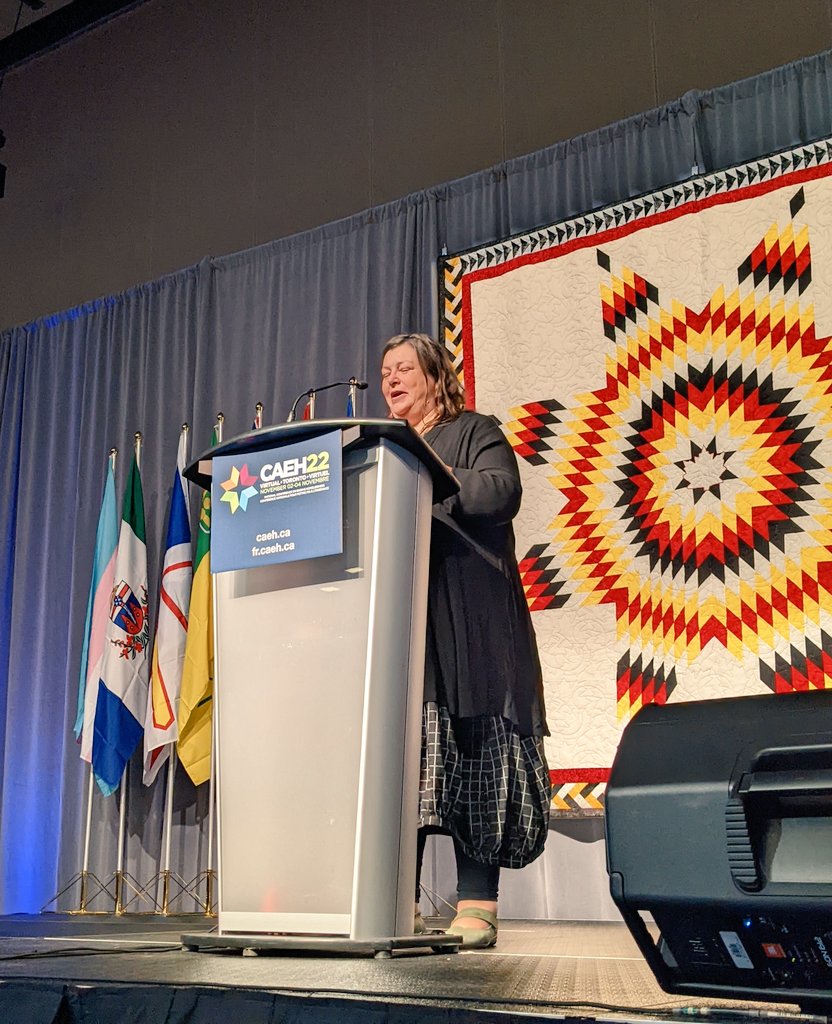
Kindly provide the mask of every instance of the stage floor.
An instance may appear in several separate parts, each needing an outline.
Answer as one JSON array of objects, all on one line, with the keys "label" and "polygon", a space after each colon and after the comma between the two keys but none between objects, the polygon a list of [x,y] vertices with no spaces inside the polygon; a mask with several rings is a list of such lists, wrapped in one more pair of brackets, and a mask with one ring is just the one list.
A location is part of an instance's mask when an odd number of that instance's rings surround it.
[{"label": "stage floor", "polygon": [[[212,932],[215,922],[200,916],[124,915],[120,917],[49,914],[0,918],[0,1021],[24,1020],[29,1024],[50,1024],[54,1021],[223,1021],[227,1022],[328,1021],[474,1021],[571,1017],[587,1019],[678,1019],[680,1007],[756,1008],[769,1017],[799,1010],[786,1004],[743,1003],[670,996],[659,988],[624,924],[501,920],[498,946],[490,950],[454,953],[407,952],[382,960],[348,954],[270,953],[252,957],[229,951],[189,952],[181,947],[181,936]],[[63,1017],[55,1008],[58,997],[64,1000]],[[208,1016],[186,1009],[201,1005]]]}]

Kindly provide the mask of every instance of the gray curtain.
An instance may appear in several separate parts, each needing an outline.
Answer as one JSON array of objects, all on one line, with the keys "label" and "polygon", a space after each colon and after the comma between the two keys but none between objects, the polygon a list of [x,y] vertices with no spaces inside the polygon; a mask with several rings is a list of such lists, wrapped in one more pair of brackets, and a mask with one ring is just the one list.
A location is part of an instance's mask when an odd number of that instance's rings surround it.
[{"label": "gray curtain", "polygon": [[[265,404],[265,423],[282,421],[299,391],[355,374],[375,384],[379,349],[385,337],[402,330],[435,330],[437,319],[436,262],[441,252],[468,249],[708,171],[831,134],[830,55],[826,53],[721,89],[690,94],[657,110],[324,227],[223,258],[209,260],[150,284],[2,333],[0,345],[0,697],[0,912],[33,912],[45,904],[80,869],[87,776],[72,734],[82,631],[107,451],[118,446],[117,486],[122,491],[135,430],[144,434],[142,462],[151,596],[157,594],[169,490],[180,424],[190,422],[194,454],[207,446],[215,414],[224,412],[226,438],[249,429],[257,400]],[[137,759],[130,771],[126,870],[142,885],[159,869],[164,780],[145,790]],[[181,771],[177,776],[172,868],[187,881],[205,864],[207,785],[196,791]],[[105,880],[115,866],[117,800],[95,796],[91,870]],[[318,415],[342,415],[344,396],[334,391],[321,396]],[[376,388],[362,395],[359,415],[383,414]],[[58,905],[75,906],[78,888],[68,890]]]}]

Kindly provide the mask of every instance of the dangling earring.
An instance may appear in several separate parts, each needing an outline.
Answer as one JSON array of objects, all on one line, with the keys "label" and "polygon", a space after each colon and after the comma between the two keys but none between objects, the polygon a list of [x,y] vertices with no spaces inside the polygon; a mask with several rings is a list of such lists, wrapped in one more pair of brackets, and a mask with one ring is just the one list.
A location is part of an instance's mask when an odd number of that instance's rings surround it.
[{"label": "dangling earring", "polygon": [[420,426],[420,434],[425,433],[432,424],[436,416],[438,408],[436,401],[435,389],[430,397],[430,407],[426,407]]}]

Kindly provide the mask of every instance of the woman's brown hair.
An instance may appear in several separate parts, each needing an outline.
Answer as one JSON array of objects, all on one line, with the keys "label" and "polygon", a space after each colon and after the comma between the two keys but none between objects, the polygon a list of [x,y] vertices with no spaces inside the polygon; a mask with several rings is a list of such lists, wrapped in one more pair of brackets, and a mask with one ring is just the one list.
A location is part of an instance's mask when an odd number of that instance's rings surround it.
[{"label": "woman's brown hair", "polygon": [[449,422],[456,419],[465,409],[465,395],[446,348],[426,334],[418,333],[407,333],[391,337],[385,344],[382,351],[382,361],[388,352],[403,344],[410,344],[415,351],[419,365],[425,375],[435,382],[435,397],[438,413],[437,422]]}]

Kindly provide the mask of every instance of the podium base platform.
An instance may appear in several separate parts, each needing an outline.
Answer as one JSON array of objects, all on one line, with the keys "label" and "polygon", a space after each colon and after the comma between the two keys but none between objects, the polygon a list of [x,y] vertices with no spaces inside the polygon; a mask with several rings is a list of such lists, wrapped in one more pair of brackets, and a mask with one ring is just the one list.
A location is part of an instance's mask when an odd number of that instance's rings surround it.
[{"label": "podium base platform", "polygon": [[380,959],[390,959],[395,951],[428,950],[437,953],[457,953],[462,941],[459,936],[437,932],[372,939],[351,939],[345,936],[321,936],[297,934],[270,935],[261,933],[243,934],[212,934],[198,933],[181,935],[181,942],[184,950],[194,952],[236,949],[244,956],[256,956],[262,953],[303,952],[326,954],[348,954],[370,956]]}]

